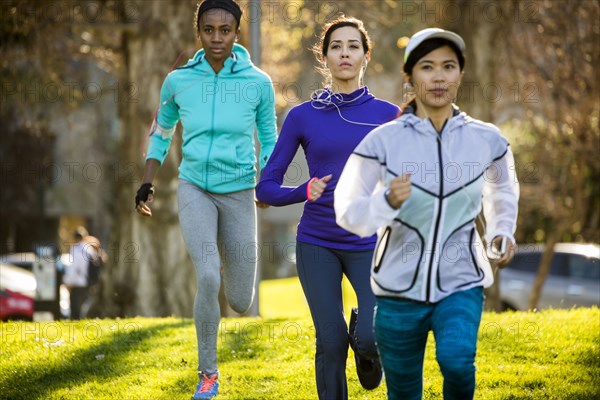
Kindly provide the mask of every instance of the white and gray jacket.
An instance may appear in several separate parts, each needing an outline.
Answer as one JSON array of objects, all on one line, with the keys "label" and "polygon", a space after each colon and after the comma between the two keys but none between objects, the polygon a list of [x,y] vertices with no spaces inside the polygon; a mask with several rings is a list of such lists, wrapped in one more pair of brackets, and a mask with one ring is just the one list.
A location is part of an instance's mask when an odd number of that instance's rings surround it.
[{"label": "white and gray jacket", "polygon": [[[476,120],[455,108],[453,115],[438,135],[430,120],[418,118],[409,107],[400,118],[376,128],[365,137],[348,160],[335,191],[334,203],[337,223],[344,228],[363,237],[378,233],[378,242],[372,263],[371,280],[372,289],[377,296],[399,297],[425,302],[437,302],[455,292],[478,286],[489,287],[493,282],[493,274],[474,223],[483,205],[487,242],[498,235],[504,235],[514,242],[518,205],[519,187],[515,172],[514,161],[508,142],[496,126]],[[392,208],[384,196],[391,178],[411,173],[411,195],[399,209]]]}]

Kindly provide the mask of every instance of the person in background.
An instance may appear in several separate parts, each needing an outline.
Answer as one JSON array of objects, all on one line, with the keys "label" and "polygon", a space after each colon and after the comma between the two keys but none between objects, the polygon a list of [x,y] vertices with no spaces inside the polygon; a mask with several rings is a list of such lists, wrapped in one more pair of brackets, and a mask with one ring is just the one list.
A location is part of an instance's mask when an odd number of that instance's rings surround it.
[{"label": "person in background", "polygon": [[[304,210],[298,227],[296,253],[298,275],[309,306],[316,332],[315,374],[318,397],[322,400],[343,400],[349,398],[345,368],[349,344],[353,348],[359,381],[365,389],[374,389],[380,385],[382,373],[376,349],[372,324],[375,299],[369,285],[369,272],[376,236],[361,238],[336,225],[333,203],[333,193],[346,160],[358,143],[374,128],[397,117],[399,110],[397,106],[374,97],[362,81],[371,53],[371,40],[361,20],[343,17],[324,26],[320,40],[313,50],[330,85],[313,95],[312,99],[291,109],[284,123],[272,156],[263,172],[257,188],[257,199],[269,205],[282,206],[305,201]],[[283,178],[299,146],[304,150],[311,179],[296,187],[283,187]],[[345,274],[357,295],[358,309],[352,309],[349,327],[344,317],[342,289],[342,278]]]},{"label": "person in background", "polygon": [[88,299],[90,291],[89,278],[89,263],[94,255],[91,248],[84,240],[88,236],[88,231],[82,225],[76,228],[73,234],[74,243],[70,250],[69,262],[64,267],[63,282],[69,291],[70,299],[70,318],[74,320],[79,320],[82,316],[82,308]]},{"label": "person in background", "polygon": [[[178,206],[180,224],[185,244],[195,266],[197,291],[194,302],[194,318],[196,329],[198,352],[198,382],[192,399],[209,399],[217,396],[219,387],[219,373],[217,363],[217,335],[220,317],[218,296],[222,278],[227,299],[234,312],[245,313],[253,301],[257,262],[256,207],[254,193],[257,171],[254,141],[254,130],[256,126],[261,147],[258,168],[264,167],[275,145],[277,131],[272,80],[251,62],[248,50],[236,43],[243,11],[234,0],[206,0],[198,3],[195,25],[202,47],[186,65],[171,72],[164,81],[160,95],[160,103],[149,144],[143,180],[135,199],[136,210],[141,216],[152,217],[152,212],[148,204],[154,197],[153,181],[157,170],[167,155],[177,123],[182,122],[182,161],[179,167]],[[207,246],[218,247],[219,251],[207,251]]]},{"label": "person in background", "polygon": [[83,241],[90,256],[88,264],[88,279],[89,295],[87,304],[85,308],[86,316],[90,318],[102,315],[101,293],[102,289],[102,276],[104,272],[106,264],[108,260],[108,255],[102,246],[99,239],[89,234]]},{"label": "person in background", "polygon": [[364,139],[349,158],[336,189],[334,203],[338,224],[361,237],[368,237],[378,230],[379,239],[371,272],[371,284],[377,298],[375,335],[386,379],[389,400],[421,399],[423,388],[423,361],[429,330],[434,332],[436,347],[436,357],[444,379],[443,392],[444,399],[467,400],[473,398],[475,389],[475,360],[478,330],[483,310],[483,288],[493,284],[493,273],[476,228],[476,220],[483,206],[487,227],[485,236],[490,249],[496,249],[498,266],[506,265],[514,255],[519,191],[512,153],[508,142],[496,126],[473,119],[454,105],[465,64],[463,39],[455,33],[436,28],[430,28],[414,33],[405,50],[404,71],[416,97],[400,118],[374,130]]}]

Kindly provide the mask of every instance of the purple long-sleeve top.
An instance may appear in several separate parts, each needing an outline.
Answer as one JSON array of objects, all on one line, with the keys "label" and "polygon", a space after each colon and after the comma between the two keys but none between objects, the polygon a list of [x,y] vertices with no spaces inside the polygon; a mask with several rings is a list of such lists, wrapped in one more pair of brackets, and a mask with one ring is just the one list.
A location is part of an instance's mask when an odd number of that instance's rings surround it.
[{"label": "purple long-sleeve top", "polygon": [[[297,229],[297,241],[341,250],[368,250],[374,247],[377,236],[362,238],[349,232],[337,225],[333,205],[335,188],[347,160],[354,149],[369,132],[377,126],[390,121],[399,116],[400,109],[395,105],[376,98],[369,92],[367,87],[363,87],[350,94],[333,94],[327,89],[311,100],[292,108],[285,120],[274,150],[262,174],[256,190],[257,200],[275,206],[282,206],[305,201],[304,210]],[[282,186],[285,174],[300,145],[304,149],[310,175],[301,185],[294,187]],[[307,201],[307,185],[312,177],[321,178],[329,174],[333,175],[322,195],[317,201]]]}]

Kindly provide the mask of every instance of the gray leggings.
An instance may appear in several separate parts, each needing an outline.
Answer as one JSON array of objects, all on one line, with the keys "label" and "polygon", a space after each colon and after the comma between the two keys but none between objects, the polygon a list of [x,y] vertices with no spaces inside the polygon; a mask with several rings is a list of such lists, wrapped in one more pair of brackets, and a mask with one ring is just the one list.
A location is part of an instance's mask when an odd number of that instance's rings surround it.
[{"label": "gray leggings", "polygon": [[197,186],[185,180],[180,180],[178,191],[179,219],[185,243],[195,267],[197,289],[194,305],[194,316],[198,345],[198,370],[207,373],[217,372],[217,341],[220,317],[220,311],[218,297],[221,281],[221,266],[226,298],[232,309],[239,313],[247,311],[253,301],[257,261],[256,210],[254,200],[254,190],[246,190],[225,194],[216,194],[204,191]]}]

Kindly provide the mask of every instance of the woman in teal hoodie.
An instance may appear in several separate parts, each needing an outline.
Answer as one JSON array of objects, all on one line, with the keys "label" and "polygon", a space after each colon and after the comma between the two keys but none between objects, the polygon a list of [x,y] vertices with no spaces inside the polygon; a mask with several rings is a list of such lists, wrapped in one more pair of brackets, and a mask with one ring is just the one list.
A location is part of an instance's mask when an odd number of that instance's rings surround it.
[{"label": "woman in teal hoodie", "polygon": [[217,337],[220,315],[218,296],[221,280],[221,265],[226,298],[235,312],[244,313],[252,303],[257,260],[256,215],[254,192],[257,170],[254,142],[254,127],[261,145],[259,167],[264,167],[274,147],[276,139],[276,122],[273,87],[270,77],[253,65],[246,49],[236,43],[242,11],[234,0],[206,0],[199,4],[196,14],[196,27],[203,47],[186,65],[171,72],[164,81],[160,96],[160,105],[150,139],[143,181],[135,199],[137,212],[145,217],[153,215],[147,203],[151,201],[154,193],[152,182],[156,172],[166,156],[178,121],[182,123],[183,158],[179,168],[178,202],[180,223],[185,242],[196,269],[197,290],[194,305],[199,360],[198,369],[199,381],[193,399],[210,399],[218,394]]}]

